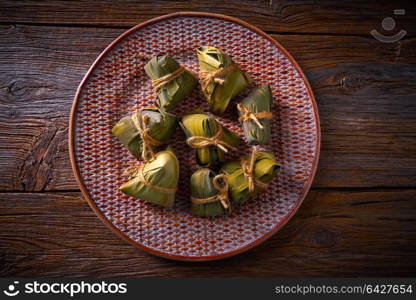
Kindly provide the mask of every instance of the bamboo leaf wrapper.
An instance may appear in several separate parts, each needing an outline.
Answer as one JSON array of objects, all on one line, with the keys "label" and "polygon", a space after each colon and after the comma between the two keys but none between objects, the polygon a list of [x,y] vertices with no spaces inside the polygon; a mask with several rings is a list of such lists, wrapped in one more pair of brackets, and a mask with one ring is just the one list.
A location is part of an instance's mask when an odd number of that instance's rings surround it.
[{"label": "bamboo leaf wrapper", "polygon": [[[258,152],[254,150],[251,154],[245,157],[240,161],[230,161],[222,165],[220,172],[226,175],[230,190],[229,194],[232,202],[238,205],[244,203],[249,199],[265,188],[270,181],[277,175],[280,169],[280,164],[276,159],[273,153],[261,151]],[[250,162],[254,162],[251,171],[250,169]]]},{"label": "bamboo leaf wrapper", "polygon": [[239,120],[242,124],[245,135],[249,144],[254,145],[266,144],[269,143],[271,134],[271,120],[273,116],[271,112],[272,100],[272,93],[269,85],[264,85],[254,88],[253,91],[239,103],[237,105],[238,110],[240,115]]},{"label": "bamboo leaf wrapper", "polygon": [[175,194],[177,188],[179,175],[179,163],[177,158],[169,146],[165,151],[158,152],[152,160],[139,166],[134,166],[127,169],[126,174],[129,178],[127,182],[120,186],[120,190],[127,195],[135,197],[163,207],[170,208],[174,206]]},{"label": "bamboo leaf wrapper", "polygon": [[233,98],[245,89],[251,81],[247,75],[237,66],[230,56],[215,47],[209,46],[205,46],[196,49],[200,67],[200,79],[202,90],[208,103],[210,110],[214,113],[223,113],[226,109],[231,99]]},{"label": "bamboo leaf wrapper", "polygon": [[223,162],[225,158],[225,153],[229,150],[236,150],[236,146],[241,142],[239,136],[223,127],[217,120],[203,113],[191,113],[183,116],[180,124],[187,137],[187,144],[196,149],[197,163],[205,167],[214,166],[219,162]]},{"label": "bamboo leaf wrapper", "polygon": [[176,127],[177,119],[175,115],[165,112],[157,107],[145,107],[131,115],[123,118],[112,128],[112,132],[135,157],[139,159],[149,159],[149,157],[143,157],[144,153],[152,152],[161,145],[167,142],[173,134]]},{"label": "bamboo leaf wrapper", "polygon": [[201,217],[216,216],[230,212],[231,208],[228,198],[228,185],[225,176],[221,175],[216,176],[210,169],[204,168],[194,172],[190,179],[191,193],[191,214]]},{"label": "bamboo leaf wrapper", "polygon": [[190,94],[197,84],[197,81],[194,75],[172,58],[164,55],[157,55],[150,60],[144,67],[146,73],[153,83],[154,88],[157,95],[157,105],[161,108],[167,111],[171,110]]}]

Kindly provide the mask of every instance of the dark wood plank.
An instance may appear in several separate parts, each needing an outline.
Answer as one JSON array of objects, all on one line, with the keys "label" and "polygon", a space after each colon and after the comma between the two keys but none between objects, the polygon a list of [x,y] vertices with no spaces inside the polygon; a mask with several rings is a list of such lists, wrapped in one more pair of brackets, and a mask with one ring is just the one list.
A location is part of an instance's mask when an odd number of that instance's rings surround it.
[{"label": "dark wood plank", "polygon": [[[395,44],[384,44],[368,37],[297,35],[272,35],[284,45],[300,64],[312,84],[319,107],[322,126],[322,154],[314,187],[365,187],[414,186],[416,178],[416,104],[413,100],[416,93],[416,54],[415,39],[407,39]],[[0,156],[0,190],[23,190],[30,191],[53,190],[70,190],[78,188],[71,171],[68,157],[67,134],[68,116],[76,88],[82,77],[101,50],[125,30],[120,29],[19,26],[0,26]]]},{"label": "dark wood plank", "polygon": [[[80,81],[95,58],[122,30],[91,29],[13,26],[0,26],[0,35],[3,39],[0,43],[0,112],[0,165],[3,171],[0,175],[0,190],[59,190],[78,189],[70,166],[67,140],[69,115],[75,91]],[[94,35],[96,39],[90,40]]]},{"label": "dark wood plank", "polygon": [[137,276],[200,277],[226,277],[327,276],[412,276],[416,267],[416,254],[414,247],[416,240],[416,190],[378,190],[356,191],[313,190],[292,220],[279,232],[263,244],[243,254],[221,261],[198,263],[175,262],[151,256],[123,241],[101,223],[78,193],[1,193],[0,232],[0,276],[88,276],[111,277]]},{"label": "dark wood plank", "polygon": [[109,0],[93,1],[9,1],[0,1],[1,21],[14,23],[69,24],[76,24],[94,26],[119,26],[130,27],[147,20],[165,14],[183,11],[198,11],[224,14],[239,18],[258,26],[264,30],[276,32],[307,33],[352,34],[369,35],[372,28],[381,30],[381,22],[384,17],[394,16],[394,9],[406,9],[406,15],[396,16],[398,28],[403,28],[413,35],[415,34],[416,25],[413,19],[416,11],[412,1],[404,1],[394,2],[385,0],[376,2],[368,1],[312,1],[308,0],[292,1],[261,0],[251,1],[247,0],[175,1],[125,1],[121,3]]}]

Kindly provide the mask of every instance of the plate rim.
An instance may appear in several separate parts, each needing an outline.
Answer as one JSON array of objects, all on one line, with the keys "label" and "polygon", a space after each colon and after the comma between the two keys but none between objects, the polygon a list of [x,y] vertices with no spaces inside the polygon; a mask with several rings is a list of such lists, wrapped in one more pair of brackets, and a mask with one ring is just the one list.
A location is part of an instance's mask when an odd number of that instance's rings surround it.
[{"label": "plate rim", "polygon": [[[242,253],[260,244],[268,239],[281,229],[295,214],[303,202],[309,191],[316,174],[320,154],[321,136],[320,122],[317,104],[309,82],[299,65],[286,49],[277,41],[272,38],[262,30],[240,19],[226,15],[203,12],[190,12],[178,12],[164,15],[147,20],[125,31],[110,43],[100,54],[93,63],[81,81],[76,91],[71,109],[69,123],[69,133],[68,137],[70,161],[77,183],[83,195],[86,199],[90,207],[102,222],[114,232],[119,237],[136,247],[156,256],[179,261],[209,261],[222,259]],[[273,227],[270,231],[259,238],[244,246],[237,249],[219,254],[203,256],[189,256],[172,254],[150,248],[132,239],[122,232],[105,217],[103,213],[97,206],[88,191],[80,173],[75,155],[75,124],[80,95],[87,82],[99,64],[105,57],[119,42],[132,33],[144,27],[160,21],[172,18],[182,17],[184,16],[191,17],[214,18],[229,21],[245,27],[258,34],[269,41],[281,51],[283,52],[296,69],[303,80],[309,96],[312,102],[316,132],[315,157],[312,163],[312,171],[307,180],[306,185],[301,195],[292,208],[280,222]]]}]

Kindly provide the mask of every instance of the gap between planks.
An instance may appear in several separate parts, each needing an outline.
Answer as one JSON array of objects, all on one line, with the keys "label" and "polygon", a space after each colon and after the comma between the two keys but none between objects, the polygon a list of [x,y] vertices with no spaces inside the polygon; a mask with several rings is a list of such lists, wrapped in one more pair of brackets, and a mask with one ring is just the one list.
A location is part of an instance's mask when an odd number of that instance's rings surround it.
[{"label": "gap between planks", "polygon": [[[379,187],[373,186],[375,187],[311,187],[309,191],[330,191],[351,192],[355,192],[378,191],[391,191],[398,190],[396,191],[405,190],[416,190],[416,186],[385,186]],[[43,190],[39,191],[11,190],[0,190],[0,194],[54,194],[77,193],[81,193],[81,190],[77,189],[65,189],[63,190]]]},{"label": "gap between planks", "polygon": [[[113,25],[93,24],[59,23],[48,23],[26,22],[8,22],[0,21],[0,26],[27,26],[50,27],[54,27],[65,28],[63,27],[74,28],[103,29],[125,29],[127,30],[132,28],[136,25]],[[344,36],[365,38],[374,39],[370,33],[366,34],[342,33],[335,33],[303,32],[277,31],[270,30],[263,30],[267,34],[287,35],[291,35],[296,36],[296,35],[303,36],[323,36],[344,37]],[[412,38],[416,36],[408,34],[400,40],[402,41],[407,40]],[[255,27],[259,28],[262,30],[258,25]]]}]

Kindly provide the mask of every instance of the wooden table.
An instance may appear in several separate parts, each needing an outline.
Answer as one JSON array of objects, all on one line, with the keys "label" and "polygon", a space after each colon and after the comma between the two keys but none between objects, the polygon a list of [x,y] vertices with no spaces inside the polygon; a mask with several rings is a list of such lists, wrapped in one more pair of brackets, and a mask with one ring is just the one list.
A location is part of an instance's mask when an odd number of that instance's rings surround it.
[{"label": "wooden table", "polygon": [[[416,268],[416,126],[416,9],[412,1],[332,1],[233,1],[229,0],[191,1],[88,1],[10,1],[0,1],[0,275],[5,276],[185,276],[190,277],[221,276],[414,276]],[[178,11],[204,11],[232,15],[261,28],[282,44],[300,64],[310,81],[318,103],[322,129],[322,153],[313,187],[297,214],[281,231],[264,243],[246,253],[221,261],[198,263],[175,262],[149,255],[121,240],[99,221],[82,197],[70,167],[67,138],[69,113],[76,88],[89,67],[98,55],[110,42],[127,29],[150,18]],[[387,34],[381,27],[381,20],[391,15],[397,21],[393,34],[403,28],[408,34],[396,43],[380,43],[369,34],[373,28]],[[393,9],[405,9],[405,15],[393,15]]]}]

